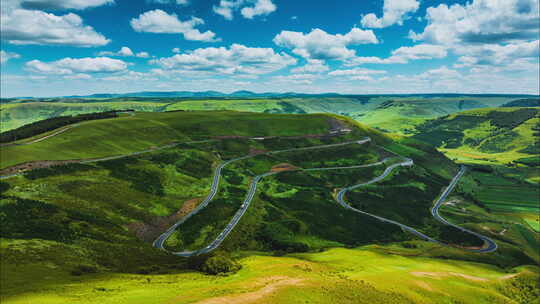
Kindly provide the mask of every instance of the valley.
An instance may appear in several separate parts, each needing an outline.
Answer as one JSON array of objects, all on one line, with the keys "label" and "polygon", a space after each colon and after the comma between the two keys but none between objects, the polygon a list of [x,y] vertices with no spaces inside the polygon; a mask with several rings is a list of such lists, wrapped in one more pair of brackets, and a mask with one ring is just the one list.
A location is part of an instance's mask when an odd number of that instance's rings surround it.
[{"label": "valley", "polygon": [[[135,298],[116,298],[138,290],[133,296],[143,301],[145,293],[158,289],[165,296],[175,289],[188,287],[194,271],[233,271],[226,280],[240,284],[257,277],[255,265],[286,262],[280,272],[294,274],[276,282],[305,281],[312,287],[326,284],[324,276],[299,275],[296,269],[308,256],[310,273],[318,269],[326,273],[333,267],[352,267],[345,256],[379,256],[383,251],[391,269],[392,259],[423,259],[423,267],[411,266],[411,272],[399,274],[417,286],[391,291],[375,277],[349,274],[339,275],[338,289],[350,285],[373,296],[401,303],[441,297],[432,276],[453,277],[457,285],[479,275],[484,294],[494,294],[487,298],[505,303],[511,296],[502,292],[515,276],[528,285],[538,274],[538,265],[540,257],[535,251],[540,241],[534,221],[535,194],[521,204],[515,204],[511,193],[505,202],[490,201],[488,197],[494,187],[502,187],[519,169],[491,169],[495,175],[485,175],[481,164],[474,165],[466,172],[431,146],[412,138],[383,133],[346,117],[326,114],[259,114],[229,111],[176,111],[160,113],[137,112],[112,118],[86,121],[48,133],[54,136],[39,135],[22,140],[28,144],[2,147],[0,164],[6,174],[1,181],[2,247],[2,282],[11,282],[3,291],[3,301],[18,303],[36,297],[53,302],[75,300],[61,295],[54,286],[70,278],[78,280],[69,293],[100,297],[99,292],[107,293],[104,303],[131,303]],[[295,291],[285,283],[263,283],[245,291],[246,295],[271,288],[274,295],[285,295]],[[336,290],[323,294],[315,293],[312,301],[346,303],[348,299]],[[179,303],[212,298],[221,287],[212,283],[207,295],[201,294],[175,299]],[[442,265],[441,256],[461,268],[472,262],[478,270],[457,271]],[[26,286],[18,285],[37,272],[48,271],[52,274]],[[323,262],[328,255],[341,256],[339,264]],[[474,295],[471,284],[462,294],[463,299]],[[111,287],[116,278],[124,281],[122,289]],[[20,167],[20,163],[41,164],[38,168]],[[515,189],[536,189],[525,182]],[[206,276],[194,281],[205,285]],[[162,285],[172,279],[178,283]],[[446,202],[460,201],[458,206]],[[405,200],[398,198],[407,192]]]},{"label": "valley", "polygon": [[540,0],[466,0],[454,1],[388,0],[368,1],[212,0],[0,0],[0,304],[540,304]]}]

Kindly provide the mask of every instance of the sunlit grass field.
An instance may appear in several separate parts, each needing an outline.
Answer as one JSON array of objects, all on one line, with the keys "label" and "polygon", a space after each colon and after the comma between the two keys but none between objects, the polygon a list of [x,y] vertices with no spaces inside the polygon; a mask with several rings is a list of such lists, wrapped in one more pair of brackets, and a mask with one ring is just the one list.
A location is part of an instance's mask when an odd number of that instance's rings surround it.
[{"label": "sunlit grass field", "polygon": [[12,267],[2,273],[5,284],[2,296],[2,303],[41,303],[45,304],[62,303],[127,303],[131,304],[172,303],[349,303],[446,303],[451,296],[453,303],[511,303],[512,297],[523,296],[514,290],[509,294],[504,292],[517,277],[523,277],[531,285],[537,277],[538,268],[522,268],[508,271],[492,266],[469,262],[416,257],[416,249],[405,249],[399,246],[388,247],[388,251],[399,252],[403,255],[385,253],[387,247],[367,246],[357,249],[333,249],[319,253],[292,254],[284,257],[275,257],[252,253],[240,260],[243,267],[238,273],[227,276],[208,276],[198,273],[171,270],[166,274],[141,275],[137,274],[90,274],[78,277],[69,276],[60,268],[37,263],[31,266],[35,268],[34,278],[19,275],[16,268]]}]

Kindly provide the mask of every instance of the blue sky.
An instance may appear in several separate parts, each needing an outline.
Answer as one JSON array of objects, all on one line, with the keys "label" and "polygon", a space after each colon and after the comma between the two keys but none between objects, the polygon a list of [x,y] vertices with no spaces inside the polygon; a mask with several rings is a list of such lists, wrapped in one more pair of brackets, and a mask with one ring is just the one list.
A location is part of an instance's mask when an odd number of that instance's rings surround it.
[{"label": "blue sky", "polygon": [[475,93],[522,93],[539,94],[539,5],[537,0],[480,0],[458,1],[412,0],[333,0],[89,0],[2,0],[1,23],[1,97],[24,96],[55,96],[112,92],[190,90],[217,90],[227,92],[238,90],[266,91],[329,92],[366,94],[381,93],[417,93],[450,92]]}]

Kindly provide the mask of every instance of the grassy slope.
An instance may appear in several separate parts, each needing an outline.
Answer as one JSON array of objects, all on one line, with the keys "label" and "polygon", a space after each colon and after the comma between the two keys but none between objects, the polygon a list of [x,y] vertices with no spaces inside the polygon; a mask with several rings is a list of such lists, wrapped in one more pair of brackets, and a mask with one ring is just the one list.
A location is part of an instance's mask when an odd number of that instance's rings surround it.
[{"label": "grassy slope", "polygon": [[506,242],[511,246],[516,246],[536,261],[540,261],[540,254],[537,249],[540,244],[540,236],[538,226],[540,222],[540,189],[536,186],[522,181],[522,177],[514,175],[517,170],[501,167],[495,167],[491,173],[478,171],[473,169],[466,174],[459,184],[454,198],[449,198],[456,201],[453,205],[448,205],[443,208],[443,215],[451,219],[455,223],[469,225],[472,229],[496,239],[499,243]]},{"label": "grassy slope", "polygon": [[139,111],[158,111],[166,106],[168,103],[138,102],[132,102],[123,101],[119,102],[102,102],[80,103],[40,102],[19,103],[7,104],[1,104],[0,109],[1,131],[5,131],[16,128],[29,123],[53,117],[64,116],[86,113],[101,112],[112,110],[131,109]]},{"label": "grassy slope", "polygon": [[270,99],[234,99],[182,100],[171,98],[132,98],[69,100],[65,100],[41,102],[27,102],[9,103],[0,105],[0,119],[2,123],[0,130],[5,131],[35,121],[55,116],[94,112],[116,109],[134,109],[138,111],[153,111],[158,112],[168,110],[231,110],[255,112],[282,113],[332,113],[345,115],[372,126],[399,133],[409,132],[418,124],[428,119],[468,109],[484,107],[496,107],[515,98],[508,97],[380,97],[321,97]]},{"label": "grassy slope", "polygon": [[178,112],[156,113],[138,113],[134,116],[85,122],[59,135],[38,143],[24,146],[15,146],[3,147],[1,151],[1,169],[10,166],[24,162],[38,160],[56,160],[90,158],[124,154],[143,150],[177,141],[181,142],[196,139],[208,139],[213,136],[228,135],[240,135],[247,136],[270,135],[277,136],[327,133],[329,128],[328,117],[323,115],[302,116],[294,115],[281,115],[259,114],[220,111],[216,112]]},{"label": "grassy slope", "polygon": [[[207,299],[216,301],[245,302],[251,300],[260,303],[340,303],[441,303],[450,300],[461,303],[511,303],[512,298],[528,296],[521,303],[533,303],[525,301],[534,301],[534,283],[538,276],[538,268],[523,268],[514,270],[520,275],[516,278],[499,268],[476,263],[420,257],[415,257],[415,251],[396,247],[387,249],[404,255],[386,254],[386,248],[368,247],[357,249],[334,249],[320,253],[297,254],[281,257],[254,255],[241,259],[243,269],[233,275],[222,277],[205,276],[198,273],[182,273],[172,270],[170,274],[137,275],[133,274],[93,274],[75,278],[65,274],[61,268],[45,268],[48,275],[39,279],[47,282],[47,289],[37,288],[20,279],[12,268],[2,275],[12,276],[5,287],[8,292],[2,292],[2,303],[30,303],[37,302],[45,304],[73,302],[82,303],[146,303],[192,303]],[[514,283],[519,279],[527,283],[522,285]]]},{"label": "grassy slope", "polygon": [[[446,262],[425,257],[414,261],[409,258],[382,256],[369,252],[358,255],[353,251],[333,250],[329,253],[296,255],[290,264],[286,258],[251,257],[244,260],[245,268],[237,275],[226,278],[210,279],[199,274],[189,273],[160,276],[149,276],[107,273],[103,270],[119,269],[132,273],[147,267],[154,267],[153,272],[174,272],[173,268],[183,268],[179,260],[165,256],[136,240],[132,232],[127,231],[126,225],[135,222],[151,222],[153,217],[168,215],[175,211],[181,201],[200,196],[208,190],[210,171],[202,168],[216,162],[215,155],[205,149],[190,155],[184,148],[172,150],[182,154],[163,157],[168,151],[156,152],[136,161],[125,160],[93,166],[92,170],[49,176],[30,181],[21,176],[9,181],[11,187],[6,194],[47,201],[62,208],[49,217],[39,216],[33,228],[48,227],[47,221],[63,223],[69,233],[91,232],[72,242],[54,240],[44,241],[2,240],[2,282],[12,282],[3,286],[2,295],[13,301],[51,303],[78,301],[121,303],[126,302],[132,303],[139,298],[144,304],[152,299],[182,303],[213,296],[231,294],[233,286],[244,286],[244,291],[257,290],[263,283],[253,286],[246,283],[268,275],[273,270],[306,280],[306,286],[285,288],[269,301],[277,302],[294,297],[303,301],[307,297],[314,302],[350,302],[366,295],[405,304],[408,299],[436,302],[443,297],[449,283],[459,292],[454,295],[459,300],[473,304],[479,297],[484,302],[503,301],[503,297],[495,292],[503,272],[491,266],[457,261]],[[143,125],[131,134],[157,133],[149,129],[161,123],[172,127],[164,142],[178,138],[190,129],[190,136],[204,134],[223,134],[233,129],[244,135],[274,127],[272,132],[287,135],[305,133],[306,124],[313,133],[322,133],[328,128],[327,116],[259,116],[278,120],[289,118],[285,124],[261,124],[258,129],[242,118],[259,115],[240,113],[177,113],[137,115],[117,132],[124,133]],[[319,212],[326,202],[320,199],[323,191],[303,192],[293,205],[285,198],[290,197],[289,189],[278,189],[279,185],[271,180],[262,188],[270,194],[274,205],[291,213],[315,226],[331,212]],[[442,171],[441,176],[450,176],[455,167],[445,164],[443,155],[424,151],[421,144],[404,140],[407,146],[401,145],[378,133],[360,125],[356,135],[369,135],[380,140],[393,150],[415,158],[417,164],[435,172],[435,167]],[[266,206],[263,199],[258,199],[237,228],[224,246],[232,248],[250,248],[243,243],[255,230],[250,228],[260,219],[261,206]],[[434,256],[473,260],[502,265],[515,264],[512,255],[490,259],[457,251],[431,247],[403,253],[417,255],[434,252]],[[75,279],[68,274],[78,264],[96,264],[102,274],[84,276],[74,285],[66,285]],[[487,278],[492,281],[476,281],[453,274],[444,274],[442,280],[413,275],[409,272],[416,271],[459,273]],[[228,157],[238,154],[245,154],[250,148],[231,140],[218,147]],[[312,235],[299,235],[298,241],[303,239],[314,248],[341,245]],[[75,211],[97,216],[116,226],[112,230],[101,222],[81,223],[88,221],[73,217]],[[390,277],[396,277],[403,288],[389,292],[396,284],[383,283]],[[315,206],[315,219],[306,216],[301,210]],[[207,130],[199,123],[206,120],[218,122]],[[192,162],[206,157],[207,163],[193,167]],[[44,271],[51,274],[38,280],[31,280]],[[107,128],[127,122],[120,120],[111,121]],[[368,271],[373,264],[363,262],[377,260],[377,268]],[[311,272],[301,264],[311,260]],[[357,231],[365,231],[362,227],[363,221],[357,221]],[[80,136],[84,143],[84,134],[92,134],[88,128]],[[144,144],[157,144],[152,137]],[[320,204],[306,205],[302,199]],[[344,296],[353,289],[355,297]],[[120,243],[115,246],[110,245],[111,239]],[[266,170],[263,163],[257,170]],[[300,161],[311,162],[306,156]],[[368,281],[370,287],[358,281]],[[103,132],[102,139],[111,133]],[[250,265],[252,259],[259,262]],[[205,172],[201,177],[194,174]],[[506,248],[502,255],[509,254]],[[344,219],[336,218],[333,223]]]},{"label": "grassy slope", "polygon": [[475,98],[469,97],[436,98],[390,97],[377,97],[362,99],[343,97],[334,97],[330,98],[298,98],[278,100],[274,99],[266,100],[221,100],[189,101],[172,104],[167,109],[187,109],[201,110],[226,109],[243,111],[285,113],[289,111],[303,111],[307,113],[317,113],[322,112],[339,114],[351,117],[356,120],[365,124],[392,132],[403,133],[409,133],[413,131],[415,126],[429,119],[468,109],[499,106],[512,99],[496,97],[498,98],[482,97]]},{"label": "grassy slope", "polygon": [[[445,154],[452,158],[465,162],[506,164],[516,160],[538,154],[535,144],[538,140],[538,135],[533,135],[540,122],[540,111],[536,108],[486,108],[461,112],[430,121],[418,128],[419,133],[413,137],[440,147]],[[514,118],[507,118],[517,116]]]},{"label": "grassy slope", "polygon": [[503,103],[506,99],[496,98],[434,98],[427,99],[409,98],[400,98],[383,100],[379,98],[377,107],[363,113],[360,113],[352,117],[363,123],[391,132],[409,134],[414,132],[414,127],[429,119],[469,109],[498,106]]}]

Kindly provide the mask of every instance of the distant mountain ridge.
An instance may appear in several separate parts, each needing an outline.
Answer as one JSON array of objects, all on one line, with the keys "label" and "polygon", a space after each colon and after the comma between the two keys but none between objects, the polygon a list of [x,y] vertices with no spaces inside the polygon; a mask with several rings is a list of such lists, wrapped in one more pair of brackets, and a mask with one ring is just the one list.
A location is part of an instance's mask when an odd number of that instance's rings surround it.
[{"label": "distant mountain ridge", "polygon": [[288,92],[279,93],[277,92],[268,92],[258,93],[246,90],[241,90],[230,93],[225,93],[217,91],[210,90],[206,91],[146,91],[122,93],[99,93],[87,95],[54,96],[46,97],[20,97],[2,98],[2,100],[38,99],[57,98],[64,98],[68,99],[75,98],[120,98],[124,97],[157,98],[249,98],[264,98],[319,97],[374,97],[378,96],[383,97],[424,97],[428,98],[439,97],[510,97],[530,99],[535,99],[540,97],[539,95],[517,94],[477,94],[455,93],[422,93],[400,94],[357,94],[323,93],[310,93]]},{"label": "distant mountain ridge", "polygon": [[455,93],[411,94],[343,94],[328,92],[330,93],[321,93],[313,94],[309,93],[287,92],[283,93],[269,92],[258,93],[246,90],[242,90],[229,93],[225,93],[217,91],[146,91],[125,93],[113,94],[100,94],[63,96],[66,98],[104,98],[127,97],[173,97],[196,98],[221,97],[224,98],[243,98],[294,97],[335,97],[358,96],[422,96],[431,97],[438,96],[442,97],[465,96],[492,97],[514,96],[517,97],[539,97],[535,95],[517,94],[463,94]]},{"label": "distant mountain ridge", "polygon": [[225,93],[217,91],[148,91],[114,94],[104,93],[106,94],[94,94],[81,96],[77,95],[67,96],[63,96],[63,98],[106,98],[129,97],[154,97],[199,98],[252,98],[287,97],[323,96],[325,97],[334,96],[341,96],[340,94],[334,93],[312,94],[297,93],[295,92],[277,93],[273,92],[257,93],[245,90],[229,93]]}]

